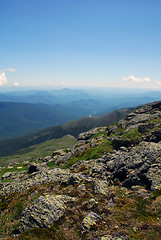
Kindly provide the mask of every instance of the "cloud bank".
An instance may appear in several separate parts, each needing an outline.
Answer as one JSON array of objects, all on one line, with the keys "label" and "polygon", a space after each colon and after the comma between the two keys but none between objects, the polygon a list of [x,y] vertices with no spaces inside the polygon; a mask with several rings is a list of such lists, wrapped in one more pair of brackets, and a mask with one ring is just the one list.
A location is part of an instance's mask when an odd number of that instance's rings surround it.
[{"label": "cloud bank", "polygon": [[132,75],[130,75],[130,76],[122,78],[122,80],[129,82],[141,84],[144,86],[143,84],[149,84],[150,87],[161,87],[161,81],[155,81],[149,78],[150,77],[138,78]]},{"label": "cloud bank", "polygon": [[149,77],[142,78],[138,78],[132,75],[131,76],[125,77],[124,76],[123,80],[137,83],[149,82],[153,82],[152,81]]},{"label": "cloud bank", "polygon": [[21,85],[17,82],[14,82],[13,85],[18,87],[19,86]]},{"label": "cloud bank", "polygon": [[15,72],[17,70],[13,68],[9,68],[5,71]]}]

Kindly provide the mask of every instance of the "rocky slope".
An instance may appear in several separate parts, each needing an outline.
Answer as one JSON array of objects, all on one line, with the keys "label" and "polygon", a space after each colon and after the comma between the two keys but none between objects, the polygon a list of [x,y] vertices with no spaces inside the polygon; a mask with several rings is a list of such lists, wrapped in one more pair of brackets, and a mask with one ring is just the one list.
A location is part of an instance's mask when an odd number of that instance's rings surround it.
[{"label": "rocky slope", "polygon": [[129,114],[123,119],[111,126],[96,128],[87,132],[80,134],[76,143],[72,148],[54,151],[53,155],[36,161],[28,166],[28,171],[18,172],[8,172],[3,175],[0,187],[0,201],[1,217],[2,221],[1,226],[1,239],[89,239],[102,240],[155,239],[161,239],[161,221],[160,217],[161,211],[161,102],[156,102],[146,105]]}]

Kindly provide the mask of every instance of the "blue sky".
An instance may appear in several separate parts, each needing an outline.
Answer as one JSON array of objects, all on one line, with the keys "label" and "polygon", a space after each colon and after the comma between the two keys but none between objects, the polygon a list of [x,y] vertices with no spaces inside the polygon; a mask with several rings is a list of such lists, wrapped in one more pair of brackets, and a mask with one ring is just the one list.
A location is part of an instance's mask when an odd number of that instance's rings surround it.
[{"label": "blue sky", "polygon": [[0,44],[0,86],[51,86],[74,87],[83,86],[117,87],[144,88],[161,88],[161,0],[56,0],[0,0],[1,11],[0,18],[0,27],[1,31]]}]

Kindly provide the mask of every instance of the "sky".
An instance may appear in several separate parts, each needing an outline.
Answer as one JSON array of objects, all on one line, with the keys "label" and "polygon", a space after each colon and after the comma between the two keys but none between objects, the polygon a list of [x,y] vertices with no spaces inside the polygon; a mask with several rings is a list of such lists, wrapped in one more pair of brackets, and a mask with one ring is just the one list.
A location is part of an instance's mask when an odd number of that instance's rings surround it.
[{"label": "sky", "polygon": [[161,0],[55,0],[0,0],[0,87],[8,86],[21,87],[19,86],[48,87],[105,87],[148,88],[161,88]]}]

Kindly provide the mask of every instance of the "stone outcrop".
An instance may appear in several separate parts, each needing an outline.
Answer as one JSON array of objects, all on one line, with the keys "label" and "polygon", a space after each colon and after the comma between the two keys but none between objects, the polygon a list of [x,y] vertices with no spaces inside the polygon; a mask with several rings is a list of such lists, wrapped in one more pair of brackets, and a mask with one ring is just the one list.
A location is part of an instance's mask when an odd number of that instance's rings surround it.
[{"label": "stone outcrop", "polygon": [[[119,179],[122,182],[124,187],[130,187],[134,185],[146,185],[148,189],[159,189],[161,186],[160,170],[161,152],[161,143],[147,142],[141,142],[139,145],[129,149],[128,151],[117,151],[113,154],[109,154],[104,158],[106,162],[107,168],[107,170],[111,172],[112,173],[111,177]],[[156,160],[159,163],[155,164]]]},{"label": "stone outcrop", "polygon": [[[139,221],[138,226],[133,226],[133,218],[138,215],[145,219],[149,214],[151,218],[154,216],[153,223],[156,227],[153,229],[158,229],[160,219],[157,215],[161,211],[160,207],[161,173],[161,102],[155,102],[141,107],[131,113],[114,125],[101,128],[96,128],[85,133],[81,133],[78,138],[77,143],[69,149],[63,149],[55,151],[49,156],[29,165],[28,171],[19,173],[13,172],[7,172],[3,175],[0,187],[0,209],[4,211],[9,203],[10,196],[15,196],[13,203],[18,195],[27,196],[19,218],[19,229],[20,233],[33,228],[51,228],[55,229],[53,224],[62,224],[58,230],[63,232],[63,234],[71,228],[76,239],[117,240],[125,240],[132,239],[133,235],[139,236],[139,231],[144,231],[140,239],[144,239],[146,229],[150,230],[145,223]],[[70,234],[68,235],[62,235],[64,239],[70,239]],[[127,206],[129,207],[132,214],[128,216]],[[62,238],[55,235],[57,240]],[[131,229],[127,226],[131,223]],[[12,211],[12,204],[9,212]],[[152,205],[152,211],[149,210]],[[129,204],[125,205],[128,200]],[[130,218],[129,222],[126,221]]]},{"label": "stone outcrop", "polygon": [[65,170],[57,168],[49,170],[48,168],[37,172],[31,173],[29,178],[25,174],[25,177],[18,181],[14,181],[6,183],[3,184],[3,186],[0,191],[0,195],[2,195],[6,196],[12,193],[20,192],[24,191],[33,186],[38,186],[45,183],[55,182],[66,185],[70,184],[74,184],[79,182],[85,177],[80,173],[75,173],[77,174],[72,173],[68,170]]}]

